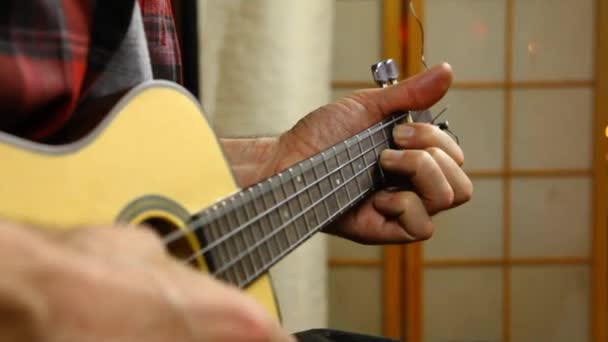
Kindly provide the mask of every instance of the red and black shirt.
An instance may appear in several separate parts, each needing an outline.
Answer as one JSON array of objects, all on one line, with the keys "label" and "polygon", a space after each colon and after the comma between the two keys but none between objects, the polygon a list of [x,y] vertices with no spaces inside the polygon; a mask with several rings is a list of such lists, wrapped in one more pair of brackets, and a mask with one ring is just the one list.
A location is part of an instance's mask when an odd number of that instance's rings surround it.
[{"label": "red and black shirt", "polygon": [[181,83],[182,75],[180,52],[176,34],[170,0],[1,0],[0,5],[0,130],[36,141],[43,141],[59,131],[76,115],[78,106],[89,98],[102,93],[117,92],[147,78],[165,79]]}]

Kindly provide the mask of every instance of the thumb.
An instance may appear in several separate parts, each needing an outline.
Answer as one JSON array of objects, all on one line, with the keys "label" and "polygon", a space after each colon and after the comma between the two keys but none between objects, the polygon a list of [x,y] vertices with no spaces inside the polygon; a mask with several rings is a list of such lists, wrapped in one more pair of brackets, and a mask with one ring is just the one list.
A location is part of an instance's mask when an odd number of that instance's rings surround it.
[{"label": "thumb", "polygon": [[396,85],[385,88],[369,90],[366,95],[366,99],[370,105],[375,103],[382,117],[398,111],[410,110],[425,109],[431,106],[441,99],[447,93],[452,81],[452,69],[450,65],[446,63],[442,63],[433,67],[426,71],[416,75],[401,82]]}]

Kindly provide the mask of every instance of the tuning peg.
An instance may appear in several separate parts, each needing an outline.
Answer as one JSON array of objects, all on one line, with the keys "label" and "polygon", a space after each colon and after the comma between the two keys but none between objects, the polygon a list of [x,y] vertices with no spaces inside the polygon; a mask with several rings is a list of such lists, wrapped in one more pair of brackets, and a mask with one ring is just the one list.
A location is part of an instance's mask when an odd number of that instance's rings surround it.
[{"label": "tuning peg", "polygon": [[385,65],[385,64],[384,60],[380,62],[376,63],[371,66],[372,75],[375,82],[381,87],[386,87],[388,84],[389,79]]},{"label": "tuning peg", "polygon": [[391,84],[395,84],[398,82],[399,74],[399,69],[397,65],[394,61],[393,59],[389,59],[384,62],[384,64],[389,82],[390,81]]}]

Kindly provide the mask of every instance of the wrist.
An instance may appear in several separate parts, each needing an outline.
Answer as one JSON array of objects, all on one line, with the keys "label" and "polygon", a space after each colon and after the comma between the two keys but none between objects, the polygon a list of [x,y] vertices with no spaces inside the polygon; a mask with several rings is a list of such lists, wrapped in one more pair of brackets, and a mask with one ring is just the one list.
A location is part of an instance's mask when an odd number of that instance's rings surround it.
[{"label": "wrist", "polygon": [[262,138],[249,138],[221,139],[225,155],[231,167],[237,182],[242,188],[256,183],[276,173],[280,152],[279,138],[275,137],[264,137]]}]

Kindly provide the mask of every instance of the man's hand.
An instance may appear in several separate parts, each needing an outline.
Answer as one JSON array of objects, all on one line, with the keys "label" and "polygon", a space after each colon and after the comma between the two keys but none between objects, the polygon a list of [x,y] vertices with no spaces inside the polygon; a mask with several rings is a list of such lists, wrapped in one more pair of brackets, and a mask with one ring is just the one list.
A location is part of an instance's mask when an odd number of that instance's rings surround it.
[{"label": "man's hand", "polygon": [[159,239],[150,231],[126,227],[90,228],[59,234],[43,234],[30,229],[0,222],[0,275],[0,300],[0,341],[244,341],[295,341],[255,303],[236,289],[199,274],[177,262],[166,253]]},{"label": "man's hand", "polygon": [[[432,215],[468,201],[472,194],[472,184],[461,168],[464,159],[462,151],[449,135],[429,123],[399,124],[393,131],[395,143],[401,150],[387,150],[382,153],[380,161],[384,169],[410,179],[414,186],[413,191],[390,192],[382,191],[374,195],[329,228],[328,232],[362,243],[398,243],[428,239],[433,233]],[[443,97],[451,84],[452,72],[449,65],[441,64],[424,73],[387,88],[360,91],[335,103],[323,107],[306,116],[295,126],[281,136],[276,154],[276,172],[319,152],[359,132],[395,112],[417,109],[427,109]]]}]

